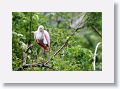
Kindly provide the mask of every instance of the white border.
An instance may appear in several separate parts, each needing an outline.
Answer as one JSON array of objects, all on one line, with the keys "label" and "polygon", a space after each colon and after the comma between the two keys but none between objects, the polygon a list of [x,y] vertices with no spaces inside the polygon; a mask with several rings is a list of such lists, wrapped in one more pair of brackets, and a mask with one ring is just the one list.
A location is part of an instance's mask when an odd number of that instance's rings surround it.
[{"label": "white border", "polygon": [[[0,11],[1,9],[0,18],[0,39],[1,43],[0,50],[0,81],[4,83],[114,83],[114,4],[112,0],[65,0],[46,0],[42,1],[38,0],[18,0],[5,0],[0,3]],[[102,55],[102,71],[33,71],[12,71],[12,45],[12,12],[24,12],[22,11],[31,12],[102,12],[102,20],[103,18],[102,29]]]}]

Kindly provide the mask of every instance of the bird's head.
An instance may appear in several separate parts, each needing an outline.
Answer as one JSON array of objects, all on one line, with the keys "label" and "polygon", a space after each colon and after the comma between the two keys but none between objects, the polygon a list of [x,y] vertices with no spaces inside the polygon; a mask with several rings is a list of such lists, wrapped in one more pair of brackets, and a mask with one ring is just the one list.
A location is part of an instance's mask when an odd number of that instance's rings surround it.
[{"label": "bird's head", "polygon": [[39,29],[37,30],[39,33],[40,34],[36,35],[36,38],[42,41],[43,41],[44,37],[43,35],[44,33],[44,27],[45,26],[41,25],[37,28]]},{"label": "bird's head", "polygon": [[44,31],[44,27],[45,26],[41,25],[38,27],[38,31],[41,33],[45,32]]}]

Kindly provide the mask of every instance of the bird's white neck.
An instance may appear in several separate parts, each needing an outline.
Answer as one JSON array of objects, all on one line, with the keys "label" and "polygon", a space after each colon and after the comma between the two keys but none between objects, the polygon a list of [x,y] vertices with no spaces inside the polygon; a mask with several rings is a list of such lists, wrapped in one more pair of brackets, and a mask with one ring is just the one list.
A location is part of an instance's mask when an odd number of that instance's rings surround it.
[{"label": "bird's white neck", "polygon": [[43,32],[42,34],[39,30],[36,35],[36,39],[43,40],[44,38]]}]

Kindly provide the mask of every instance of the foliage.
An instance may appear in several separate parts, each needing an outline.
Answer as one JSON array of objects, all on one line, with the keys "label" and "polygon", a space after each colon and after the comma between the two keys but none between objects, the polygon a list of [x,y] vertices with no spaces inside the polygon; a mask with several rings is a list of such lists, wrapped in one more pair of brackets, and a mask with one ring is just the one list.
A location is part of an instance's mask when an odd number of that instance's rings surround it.
[{"label": "foliage", "polygon": [[[75,13],[69,12],[13,12],[12,15],[12,66],[13,70],[18,71],[54,71],[92,71],[93,69],[93,56],[95,48],[98,42],[102,41],[102,39],[96,34],[92,28],[92,26],[94,26],[98,29],[101,34],[102,30],[102,13],[100,12],[92,12],[87,13],[87,16],[84,23],[85,27],[79,30],[71,37],[70,36],[74,31],[75,30],[69,26],[75,22],[75,21],[80,18],[83,13],[81,12],[73,12]],[[42,24],[49,33],[51,38],[51,46],[50,55],[52,59],[49,64],[53,68],[39,67],[34,67],[24,68],[22,67],[23,57],[23,52],[26,51],[28,46],[32,43],[33,45],[33,49],[28,51],[27,62],[28,63],[35,63],[36,55],[38,53],[39,63],[41,63],[42,57],[42,53],[41,49],[36,43],[34,40],[33,34],[37,29],[39,25],[41,25]],[[96,70],[102,70],[102,47],[99,47],[97,55],[96,64]],[[55,52],[60,48],[69,37],[70,37],[70,39],[67,44],[56,56],[52,57]],[[47,61],[47,58],[44,60]]]}]

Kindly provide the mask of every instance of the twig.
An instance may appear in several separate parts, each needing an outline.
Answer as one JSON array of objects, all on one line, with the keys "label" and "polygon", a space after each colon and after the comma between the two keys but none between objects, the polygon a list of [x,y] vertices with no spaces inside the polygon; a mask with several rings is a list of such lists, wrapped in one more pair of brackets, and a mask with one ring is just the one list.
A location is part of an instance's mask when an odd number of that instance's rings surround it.
[{"label": "twig", "polygon": [[59,53],[62,48],[67,44],[70,38],[70,36],[61,47],[58,51],[54,53],[54,56],[58,54],[56,53]]},{"label": "twig", "polygon": [[100,34],[98,30],[95,26],[92,26],[93,30],[102,38],[101,32]]},{"label": "twig", "polygon": [[22,55],[23,61],[23,65],[26,64],[27,55],[24,51],[23,53],[23,57]]},{"label": "twig", "polygon": [[62,48],[66,47],[65,46],[68,42],[71,37],[71,36],[73,36],[77,30],[78,31],[80,29],[84,28],[84,26],[81,27],[76,29],[70,36],[70,37],[68,37],[66,41],[65,40],[64,44],[58,49],[59,50],[54,53],[54,56],[58,54]]},{"label": "twig", "polygon": [[51,68],[49,65],[45,64],[24,64],[23,66],[24,68],[31,67],[44,67]]},{"label": "twig", "polygon": [[26,54],[28,51],[28,50],[33,48],[33,44],[30,44],[25,52]]},{"label": "twig", "polygon": [[99,44],[100,46],[101,42],[98,42],[95,49],[93,60],[93,67],[95,72],[96,68],[96,64],[95,66],[96,62],[97,51]]}]

